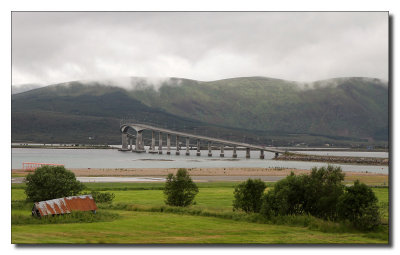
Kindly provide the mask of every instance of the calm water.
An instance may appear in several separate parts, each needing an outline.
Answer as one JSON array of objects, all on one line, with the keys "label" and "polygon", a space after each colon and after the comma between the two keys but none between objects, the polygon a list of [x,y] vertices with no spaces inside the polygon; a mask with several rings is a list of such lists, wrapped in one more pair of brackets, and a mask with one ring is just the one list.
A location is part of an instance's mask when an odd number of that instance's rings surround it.
[{"label": "calm water", "polygon": [[[157,154],[141,153],[123,152],[113,149],[104,150],[100,149],[38,149],[12,148],[12,169],[22,169],[22,162],[52,163],[57,164],[64,164],[66,168],[173,168],[182,167],[186,168],[229,167],[260,167],[264,168],[273,167],[277,167],[303,169],[309,169],[316,166],[318,167],[328,165],[324,163],[292,161],[280,161],[272,160],[274,153],[265,152],[265,160],[259,159],[260,151],[251,151],[251,159],[245,159],[245,151],[237,151],[238,156],[237,160],[232,158],[232,151],[225,151],[225,158],[219,158],[219,150],[213,151],[213,157],[207,157],[208,150],[201,150],[201,156],[197,158],[195,150],[190,151],[190,156],[185,156],[185,150],[181,150],[181,155],[176,156],[174,150],[171,150],[171,155],[166,155],[166,149],[162,155]],[[334,164],[341,166],[344,171],[388,173],[388,166],[368,166],[352,165]]]},{"label": "calm water", "polygon": [[384,158],[388,158],[388,152],[366,152],[348,151],[292,151],[298,153],[315,155],[332,156],[342,156],[361,157],[371,157]]},{"label": "calm water", "polygon": [[[181,155],[176,157],[174,149],[171,151],[171,155],[161,154],[163,155],[144,153],[121,152],[117,150],[86,149],[34,149],[12,148],[12,169],[21,169],[23,162],[51,163],[56,164],[64,164],[66,168],[171,168],[184,167],[188,168],[205,167],[278,167],[304,169],[309,169],[315,166],[327,166],[323,163],[294,161],[280,161],[272,160],[274,153],[265,152],[265,160],[259,159],[260,152],[256,151],[252,151],[250,160],[245,158],[245,151],[237,151],[238,156],[237,160],[232,158],[232,151],[225,151],[225,158],[219,158],[219,150],[213,151],[213,157],[207,157],[208,150],[202,150],[200,158],[195,155],[196,151],[190,151],[190,156],[185,156],[185,150],[181,150]],[[335,164],[341,166],[344,171],[388,173],[388,166],[371,166],[349,165]]]}]

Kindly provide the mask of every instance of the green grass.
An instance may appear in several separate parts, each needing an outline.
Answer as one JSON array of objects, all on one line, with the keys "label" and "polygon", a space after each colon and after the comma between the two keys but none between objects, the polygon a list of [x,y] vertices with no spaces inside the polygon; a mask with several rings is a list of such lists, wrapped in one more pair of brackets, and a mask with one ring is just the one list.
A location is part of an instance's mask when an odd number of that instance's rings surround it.
[{"label": "green grass", "polygon": [[373,190],[378,199],[378,204],[380,207],[380,211],[382,214],[382,221],[386,223],[388,223],[389,219],[389,201],[388,188],[373,188]]},{"label": "green grass", "polygon": [[357,233],[339,234],[325,233],[318,231],[313,231],[303,227],[293,227],[278,225],[272,225],[252,223],[246,223],[245,228],[243,222],[211,217],[194,216],[147,212],[116,211],[121,215],[121,219],[112,222],[69,224],[12,226],[12,243],[19,243],[385,243],[385,241],[373,238],[366,237]]},{"label": "green grass", "polygon": [[[220,187],[218,188],[200,188],[201,192],[199,192],[195,199],[196,203],[193,207],[196,208],[207,208],[211,209],[228,211],[232,211],[233,192],[233,188],[225,187]],[[131,204],[148,205],[157,206],[164,205],[164,195],[162,190],[130,190],[126,191],[109,191],[115,193],[114,203],[122,202]]]},{"label": "green grass", "polygon": [[[12,185],[12,219],[19,219],[21,224],[12,224],[12,243],[19,243],[388,243],[387,227],[375,232],[363,233],[337,223],[323,221],[310,216],[288,217],[279,217],[273,220],[274,224],[263,222],[255,215],[247,215],[242,213],[232,212],[233,188],[238,183],[230,182],[223,183],[199,183],[199,193],[196,197],[196,204],[188,208],[165,207],[162,185],[155,183],[92,183],[88,185],[88,190],[94,190],[111,192],[115,194],[115,199],[112,205],[99,204],[99,213],[106,215],[119,215],[119,217],[111,218],[97,222],[85,223],[79,223],[72,221],[68,223],[59,222],[54,223],[37,224],[29,218],[32,203],[24,202],[25,197],[23,185]],[[385,220],[388,218],[388,188],[373,188],[382,206],[381,210],[386,212]],[[29,220],[28,224],[23,224],[25,220]],[[118,210],[118,204],[123,205]]]},{"label": "green grass", "polygon": [[114,213],[112,212],[104,211],[93,213],[90,211],[83,212],[77,211],[73,212],[70,214],[62,215],[58,215],[47,217],[38,218],[27,215],[25,210],[16,210],[16,213],[13,212],[11,220],[12,225],[47,224],[54,224],[77,223],[88,223],[95,222],[112,221],[119,218],[119,214]]}]

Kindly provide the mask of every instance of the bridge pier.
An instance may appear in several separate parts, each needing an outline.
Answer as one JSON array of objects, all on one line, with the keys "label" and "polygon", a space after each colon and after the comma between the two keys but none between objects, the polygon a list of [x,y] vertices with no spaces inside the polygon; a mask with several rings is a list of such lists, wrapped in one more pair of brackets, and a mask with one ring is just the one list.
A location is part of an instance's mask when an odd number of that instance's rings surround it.
[{"label": "bridge pier", "polygon": [[149,151],[149,153],[157,153],[156,149],[155,148],[155,131],[152,131],[152,138],[151,147]]},{"label": "bridge pier", "polygon": [[121,150],[123,151],[127,151],[128,149],[128,134],[126,133],[122,133],[122,146]]},{"label": "bridge pier", "polygon": [[180,155],[180,151],[178,150],[180,150],[179,145],[179,136],[176,136],[176,155]]},{"label": "bridge pier", "polygon": [[246,148],[246,158],[250,158],[250,148]]},{"label": "bridge pier", "polygon": [[136,141],[135,148],[134,152],[145,152],[143,141],[142,135],[143,131],[144,130],[139,130],[141,131],[137,131]]},{"label": "bridge pier", "polygon": [[158,154],[162,154],[162,134],[163,133],[159,132],[159,143],[158,150]]},{"label": "bridge pier", "polygon": [[260,150],[260,159],[264,159],[265,158],[264,154],[264,150]]},{"label": "bridge pier", "polygon": [[171,139],[171,135],[169,134],[167,134],[167,155],[170,155],[170,149]]},{"label": "bridge pier", "polygon": [[189,156],[190,155],[189,146],[189,137],[187,137],[186,140],[186,156]]},{"label": "bridge pier", "polygon": [[200,148],[200,141],[201,140],[197,139],[197,151],[196,155],[199,156],[201,155]]},{"label": "bridge pier", "polygon": [[231,157],[236,158],[237,158],[236,146],[234,146],[233,149],[233,156]]},{"label": "bridge pier", "polygon": [[128,140],[127,142],[128,138],[128,134],[126,133],[122,133],[122,150],[128,150]]},{"label": "bridge pier", "polygon": [[221,147],[220,157],[224,157],[224,145],[221,145],[220,149]]},{"label": "bridge pier", "polygon": [[211,146],[211,142],[208,142],[208,156],[211,157],[212,155]]}]

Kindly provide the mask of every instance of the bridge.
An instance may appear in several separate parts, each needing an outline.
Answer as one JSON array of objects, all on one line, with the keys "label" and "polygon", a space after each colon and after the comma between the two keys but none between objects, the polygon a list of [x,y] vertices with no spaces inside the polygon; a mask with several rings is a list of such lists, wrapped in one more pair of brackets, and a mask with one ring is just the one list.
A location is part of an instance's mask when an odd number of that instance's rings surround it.
[{"label": "bridge", "polygon": [[[196,147],[197,149],[196,155],[200,157],[200,141],[206,141],[208,145],[208,156],[212,157],[212,150],[211,143],[218,144],[221,150],[220,157],[224,157],[224,150],[226,146],[233,148],[233,158],[237,158],[237,147],[246,148],[246,158],[250,158],[250,150],[260,150],[260,159],[264,159],[264,151],[274,152],[276,158],[281,153],[285,152],[275,148],[249,144],[226,140],[210,137],[191,134],[153,126],[145,124],[135,123],[120,123],[120,129],[122,136],[122,147],[121,151],[146,152],[144,147],[143,134],[142,134],[144,130],[148,130],[152,131],[152,138],[149,153],[154,153],[163,154],[163,134],[166,134],[167,138],[167,155],[171,155],[171,136],[175,136],[176,155],[180,155],[180,151],[181,147],[179,142],[180,138],[186,138],[186,156],[190,155],[190,139],[197,141]],[[134,136],[127,132],[130,127],[135,130],[137,134]],[[158,151],[156,148],[156,132],[158,132]],[[133,138],[136,138],[134,150],[132,144]]]}]

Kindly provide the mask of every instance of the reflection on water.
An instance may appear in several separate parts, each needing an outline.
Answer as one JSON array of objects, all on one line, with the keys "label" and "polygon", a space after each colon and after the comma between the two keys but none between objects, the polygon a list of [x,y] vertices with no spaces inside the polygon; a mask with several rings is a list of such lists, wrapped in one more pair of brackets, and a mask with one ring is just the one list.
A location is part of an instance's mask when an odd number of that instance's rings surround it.
[{"label": "reflection on water", "polygon": [[[291,161],[280,161],[272,160],[275,153],[265,152],[265,160],[259,159],[260,151],[251,151],[251,159],[245,159],[245,151],[237,151],[238,158],[232,158],[232,151],[225,151],[225,157],[219,157],[220,151],[215,150],[212,157],[207,156],[208,150],[201,150],[201,156],[196,156],[196,150],[190,151],[190,156],[170,154],[172,155],[158,154],[123,152],[113,149],[106,150],[98,149],[38,149],[12,148],[12,169],[22,169],[22,162],[52,163],[57,164],[63,164],[68,168],[177,168],[181,167],[186,168],[238,167],[284,168],[307,169],[314,167],[326,166],[327,163]],[[388,174],[388,166],[374,166],[354,165],[334,164],[341,166],[344,171],[371,172]]]}]

